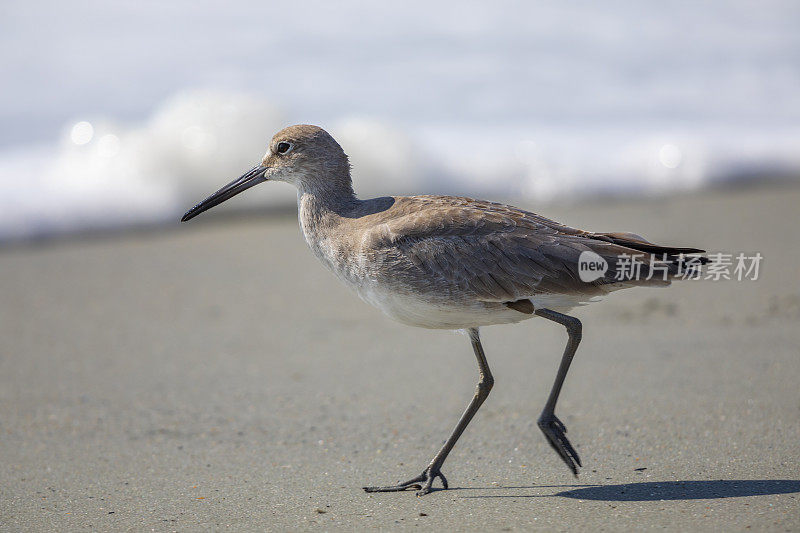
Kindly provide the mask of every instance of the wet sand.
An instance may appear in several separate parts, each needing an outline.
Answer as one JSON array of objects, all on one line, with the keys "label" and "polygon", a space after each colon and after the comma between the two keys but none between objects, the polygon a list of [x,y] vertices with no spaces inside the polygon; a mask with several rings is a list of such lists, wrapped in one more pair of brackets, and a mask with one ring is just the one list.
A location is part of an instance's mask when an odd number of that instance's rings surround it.
[{"label": "wet sand", "polygon": [[497,384],[444,466],[452,488],[417,499],[412,492],[368,495],[360,486],[394,482],[418,474],[447,435],[473,393],[477,371],[467,338],[457,333],[414,329],[392,322],[353,296],[314,260],[291,216],[207,219],[169,229],[0,249],[0,529],[8,531],[274,530],[443,528],[461,530],[742,529],[786,531],[800,529],[800,254],[800,188],[773,187],[639,201],[628,200],[533,209],[570,225],[601,231],[634,231],[658,242],[764,255],[759,281],[687,281],[665,289],[626,290],[574,313],[584,321],[584,337],[557,410],[585,464],[576,480],[548,446],[535,424],[557,368],[566,335],[559,326],[540,320],[483,329],[484,344]]}]

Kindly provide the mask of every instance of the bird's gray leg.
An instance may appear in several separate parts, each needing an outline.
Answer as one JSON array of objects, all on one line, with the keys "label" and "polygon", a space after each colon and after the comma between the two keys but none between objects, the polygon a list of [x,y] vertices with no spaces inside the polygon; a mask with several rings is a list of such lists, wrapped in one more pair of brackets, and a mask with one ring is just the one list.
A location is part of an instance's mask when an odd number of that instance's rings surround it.
[{"label": "bird's gray leg", "polygon": [[537,315],[565,326],[569,337],[556,378],[545,406],[538,421],[538,425],[545,435],[549,443],[577,477],[578,467],[582,466],[579,456],[565,435],[567,430],[564,425],[554,414],[555,407],[565,378],[582,336],[582,323],[576,318],[547,309],[539,309],[534,311]]},{"label": "bird's gray leg", "polygon": [[440,450],[425,469],[422,474],[408,481],[391,486],[377,487],[364,487],[365,492],[384,492],[401,491],[413,488],[418,489],[417,495],[421,496],[432,492],[432,483],[437,477],[441,478],[444,489],[448,489],[448,484],[440,469],[448,455],[467,426],[489,394],[494,384],[494,380],[488,365],[480,340],[478,328],[470,328],[468,331],[473,349],[479,365],[479,379],[475,394],[462,415],[452,433]]}]

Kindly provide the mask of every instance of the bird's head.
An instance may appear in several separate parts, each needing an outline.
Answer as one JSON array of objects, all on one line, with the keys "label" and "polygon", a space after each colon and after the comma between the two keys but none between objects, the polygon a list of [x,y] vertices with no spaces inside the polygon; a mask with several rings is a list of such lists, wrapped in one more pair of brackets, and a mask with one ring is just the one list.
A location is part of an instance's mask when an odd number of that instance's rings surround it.
[{"label": "bird's head", "polygon": [[294,185],[300,192],[331,196],[341,195],[352,196],[352,191],[348,158],[341,147],[330,134],[320,127],[309,125],[295,125],[286,128],[274,135],[260,163],[235,180],[226,185],[192,208],[182,217],[181,221],[187,221],[203,212],[264,181],[282,181]]}]

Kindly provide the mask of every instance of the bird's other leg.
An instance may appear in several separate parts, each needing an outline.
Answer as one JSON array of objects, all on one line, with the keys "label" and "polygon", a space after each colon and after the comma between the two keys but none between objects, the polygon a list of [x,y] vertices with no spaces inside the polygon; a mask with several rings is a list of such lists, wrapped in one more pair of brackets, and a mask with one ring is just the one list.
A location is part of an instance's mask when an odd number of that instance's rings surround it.
[{"label": "bird's other leg", "polygon": [[538,421],[538,425],[546,437],[549,443],[571,470],[576,477],[578,473],[578,467],[582,466],[579,456],[565,435],[567,431],[564,425],[555,415],[554,410],[564,381],[575,353],[581,340],[582,334],[582,323],[576,318],[547,309],[539,309],[534,312],[537,315],[565,326],[569,337],[550,395]]},{"label": "bird's other leg", "polygon": [[448,455],[467,426],[489,394],[493,386],[494,380],[488,365],[479,337],[479,332],[477,328],[470,328],[468,331],[472,346],[478,362],[479,370],[479,379],[475,394],[465,410],[447,441],[420,475],[405,482],[390,486],[363,487],[366,492],[388,492],[412,489],[418,489],[417,496],[421,496],[431,492],[433,482],[437,477],[441,479],[444,489],[448,488],[447,481],[441,472],[441,468]]}]

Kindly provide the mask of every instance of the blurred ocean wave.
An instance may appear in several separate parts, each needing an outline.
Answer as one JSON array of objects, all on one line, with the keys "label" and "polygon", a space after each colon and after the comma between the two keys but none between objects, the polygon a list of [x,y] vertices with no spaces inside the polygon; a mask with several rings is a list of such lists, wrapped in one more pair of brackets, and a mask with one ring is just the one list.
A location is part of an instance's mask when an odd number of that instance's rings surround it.
[{"label": "blurred ocean wave", "polygon": [[[141,124],[130,126],[102,117],[65,126],[57,146],[44,145],[0,152],[0,194],[4,200],[0,212],[0,239],[20,239],[81,231],[176,221],[189,207],[260,161],[273,134],[287,125],[285,114],[262,99],[251,95],[213,91],[191,91],[171,97]],[[347,149],[354,167],[354,177],[361,195],[378,195],[390,190],[399,193],[440,190],[445,173],[438,170],[434,157],[426,159],[407,135],[389,125],[370,119],[355,117],[336,122],[330,131]],[[296,190],[284,184],[270,184],[267,191],[252,191],[218,209],[269,208],[292,206],[296,201]]]},{"label": "blurred ocean wave", "polygon": [[[778,176],[800,176],[800,152],[793,132],[775,132],[775,136],[731,136],[730,131],[703,131],[691,136],[661,132],[624,132],[603,137],[582,132],[550,132],[530,136],[530,131],[443,129],[420,130],[415,136],[399,127],[370,118],[351,117],[325,125],[351,157],[355,187],[361,198],[387,194],[450,194],[485,196],[496,199],[516,198],[526,206],[598,196],[659,194],[700,189],[709,185]],[[102,117],[65,126],[57,146],[38,145],[0,152],[0,240],[12,240],[99,229],[175,222],[186,209],[259,161],[272,134],[288,124],[285,112],[257,96],[215,91],[192,91],[171,97],[140,125],[127,125]],[[286,208],[297,202],[294,189],[284,184],[265,184],[218,209]]]},{"label": "blurred ocean wave", "polygon": [[[718,184],[800,174],[800,7],[792,1],[680,3],[476,4],[448,2],[410,2],[400,9],[348,0],[336,4],[312,3],[304,7],[243,0],[225,6],[205,2],[65,4],[49,0],[5,4],[0,24],[0,241],[104,228],[174,222],[187,208],[258,161],[273,133],[290,123],[314,123],[329,129],[351,157],[356,191],[363,197],[385,194],[436,193],[481,196],[532,207],[553,201],[609,195],[647,195],[696,190]],[[219,208],[285,207],[295,202],[294,190],[283,184],[265,184]]]}]

